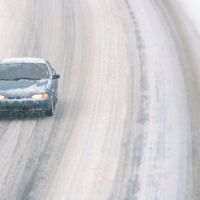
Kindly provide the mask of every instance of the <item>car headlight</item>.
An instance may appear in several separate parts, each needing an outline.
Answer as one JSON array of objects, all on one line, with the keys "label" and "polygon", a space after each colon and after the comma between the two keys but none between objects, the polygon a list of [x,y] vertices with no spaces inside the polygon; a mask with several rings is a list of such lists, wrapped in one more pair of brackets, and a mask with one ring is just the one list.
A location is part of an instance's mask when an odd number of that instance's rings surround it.
[{"label": "car headlight", "polygon": [[6,98],[4,95],[0,95],[0,101],[3,100],[7,99]]},{"label": "car headlight", "polygon": [[36,94],[32,95],[33,96],[30,98],[34,99],[38,99],[36,100],[41,99],[48,99],[49,97],[48,93],[44,93],[40,94]]}]

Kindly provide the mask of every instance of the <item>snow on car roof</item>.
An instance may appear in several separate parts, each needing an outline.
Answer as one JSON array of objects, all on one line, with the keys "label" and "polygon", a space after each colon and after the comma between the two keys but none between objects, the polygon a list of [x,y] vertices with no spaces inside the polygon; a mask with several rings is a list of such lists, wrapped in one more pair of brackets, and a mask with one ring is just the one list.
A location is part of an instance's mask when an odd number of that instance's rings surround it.
[{"label": "snow on car roof", "polygon": [[37,63],[46,64],[46,61],[42,58],[6,58],[1,60],[0,59],[0,63],[3,64],[18,63]]}]

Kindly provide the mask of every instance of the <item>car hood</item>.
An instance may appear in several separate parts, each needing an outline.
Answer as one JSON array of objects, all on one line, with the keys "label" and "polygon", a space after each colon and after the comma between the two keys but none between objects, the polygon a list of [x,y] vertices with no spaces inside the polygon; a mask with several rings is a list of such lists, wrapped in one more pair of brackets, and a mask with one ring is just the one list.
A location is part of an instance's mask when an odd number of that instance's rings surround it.
[{"label": "car hood", "polygon": [[47,90],[48,83],[48,79],[43,79],[45,80],[25,80],[11,81],[13,80],[0,81],[0,94],[11,97],[27,97],[32,95],[33,94],[46,92]]}]

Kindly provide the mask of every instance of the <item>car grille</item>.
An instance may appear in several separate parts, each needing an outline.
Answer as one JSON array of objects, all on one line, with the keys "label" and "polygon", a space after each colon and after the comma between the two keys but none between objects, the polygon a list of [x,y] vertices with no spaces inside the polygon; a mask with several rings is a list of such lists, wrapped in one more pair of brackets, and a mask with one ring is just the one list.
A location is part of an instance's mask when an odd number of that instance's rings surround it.
[{"label": "car grille", "polygon": [[8,97],[8,99],[23,99],[28,97],[22,96],[15,96],[13,97]]}]

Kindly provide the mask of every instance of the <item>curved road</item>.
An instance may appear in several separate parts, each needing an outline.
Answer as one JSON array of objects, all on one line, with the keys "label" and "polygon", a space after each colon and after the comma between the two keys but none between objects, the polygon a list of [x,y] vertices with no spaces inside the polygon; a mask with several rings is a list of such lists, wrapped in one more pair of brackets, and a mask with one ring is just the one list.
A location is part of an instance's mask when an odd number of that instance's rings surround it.
[{"label": "curved road", "polygon": [[200,138],[200,116],[199,112],[200,84],[199,80],[200,72],[198,65],[200,59],[197,53],[199,49],[199,36],[190,25],[176,1],[142,0],[24,0],[18,1],[10,0],[0,0],[0,57],[20,57],[24,56],[41,57],[47,58],[61,75],[59,90],[59,101],[54,117],[9,117],[0,120],[0,200],[140,200],[200,200],[200,152],[199,148]]}]

